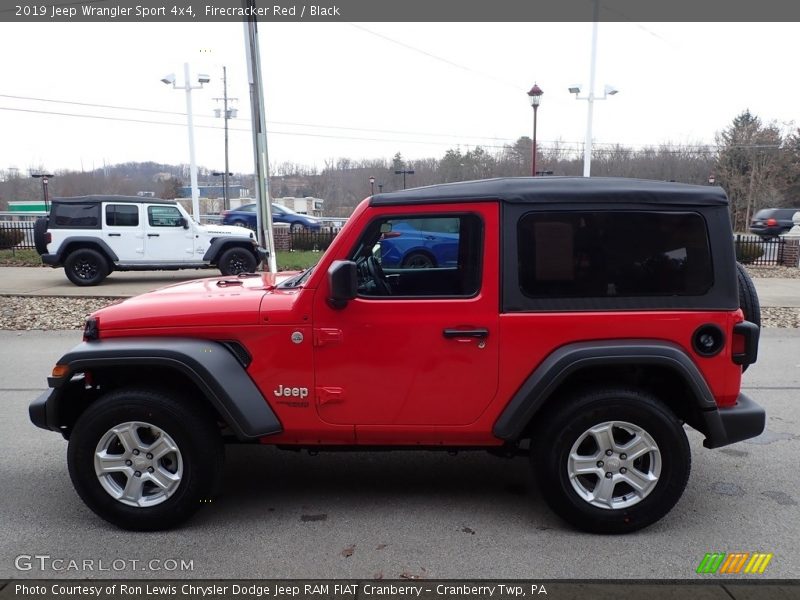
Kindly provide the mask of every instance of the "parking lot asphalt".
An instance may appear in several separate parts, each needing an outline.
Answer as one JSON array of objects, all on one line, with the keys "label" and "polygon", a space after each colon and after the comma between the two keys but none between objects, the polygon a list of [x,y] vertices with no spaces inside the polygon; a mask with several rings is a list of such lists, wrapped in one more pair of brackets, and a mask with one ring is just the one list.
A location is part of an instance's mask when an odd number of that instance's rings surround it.
[{"label": "parking lot asphalt", "polygon": [[[219,271],[212,269],[170,271],[114,272],[99,285],[90,287],[78,287],[67,280],[62,269],[27,267],[0,267],[0,295],[98,297],[129,297],[176,283],[201,278],[219,276]],[[761,305],[768,307],[800,307],[800,278],[755,278],[754,282],[758,292]]]},{"label": "parking lot asphalt", "polygon": [[[3,476],[3,492],[0,496],[0,578],[82,577],[279,578],[573,578],[712,579],[694,572],[706,552],[767,552],[775,554],[763,578],[795,578],[800,560],[797,526],[800,403],[800,329],[772,329],[764,331],[758,362],[744,374],[743,390],[768,410],[767,431],[760,437],[717,450],[704,449],[701,435],[690,431],[693,462],[689,485],[678,505],[663,519],[645,530],[621,537],[583,534],[562,523],[545,505],[525,457],[503,459],[480,453],[391,452],[321,453],[317,456],[256,446],[230,446],[227,450],[225,477],[220,495],[185,526],[170,532],[136,533],[119,531],[92,514],[73,490],[66,467],[66,443],[58,434],[35,428],[28,419],[27,404],[46,387],[45,377],[58,357],[79,341],[79,332],[0,332],[0,348],[13,348],[0,363],[0,472]],[[29,570],[17,558],[41,554],[60,559],[124,561],[124,568],[112,572],[56,571],[37,563]],[[192,560],[190,570],[163,572],[158,561]]]}]

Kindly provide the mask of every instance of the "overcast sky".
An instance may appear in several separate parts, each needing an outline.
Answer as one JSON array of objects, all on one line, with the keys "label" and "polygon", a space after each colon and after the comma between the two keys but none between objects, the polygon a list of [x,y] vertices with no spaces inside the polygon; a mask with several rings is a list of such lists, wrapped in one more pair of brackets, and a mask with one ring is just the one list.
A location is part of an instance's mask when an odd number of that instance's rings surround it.
[{"label": "overcast sky", "polygon": [[[526,93],[536,81],[544,91],[539,114],[538,142],[546,146],[558,141],[574,147],[585,139],[587,101],[576,101],[566,88],[575,83],[588,84],[591,23],[513,23],[259,23],[270,164],[295,163],[322,168],[329,159],[391,158],[397,151],[409,159],[442,156],[448,148],[499,147],[532,132],[532,113]],[[213,118],[214,98],[222,96],[222,64],[228,67],[228,95],[238,99],[239,117],[230,121],[231,170],[251,173],[253,164],[243,26],[229,23],[87,23],[0,23],[0,49],[4,58],[0,88],[0,169],[88,169],[127,161],[189,163],[185,94],[159,82],[170,71],[183,85],[183,62],[191,63],[193,80],[199,72],[211,75],[211,84],[193,92],[197,164],[212,169],[223,169],[223,121]],[[739,24],[601,23],[599,27],[596,90],[611,83],[620,93],[594,105],[594,142],[641,145],[713,143],[714,135],[746,107],[766,121],[775,120],[789,127],[797,115],[800,81],[793,66],[800,24]]]}]

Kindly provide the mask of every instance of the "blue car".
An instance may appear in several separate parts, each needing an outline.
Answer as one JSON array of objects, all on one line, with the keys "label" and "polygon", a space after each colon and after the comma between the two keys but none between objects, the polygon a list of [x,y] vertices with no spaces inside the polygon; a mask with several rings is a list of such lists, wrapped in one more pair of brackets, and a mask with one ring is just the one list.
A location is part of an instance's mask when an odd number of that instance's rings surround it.
[{"label": "blue car", "polygon": [[[300,231],[305,230],[316,231],[320,231],[321,227],[320,221],[313,217],[298,213],[280,204],[272,203],[272,215],[273,223],[285,223],[290,225],[291,231]],[[245,227],[255,230],[257,226],[256,204],[250,204],[242,206],[235,210],[231,210],[223,212],[223,216],[222,223],[226,225],[233,225]]]},{"label": "blue car", "polygon": [[380,245],[381,266],[385,269],[398,268],[421,268],[454,267],[458,265],[459,234],[457,230],[458,219],[446,218],[432,218],[428,219],[419,219],[397,220],[392,222],[391,230],[383,233],[379,241]]}]

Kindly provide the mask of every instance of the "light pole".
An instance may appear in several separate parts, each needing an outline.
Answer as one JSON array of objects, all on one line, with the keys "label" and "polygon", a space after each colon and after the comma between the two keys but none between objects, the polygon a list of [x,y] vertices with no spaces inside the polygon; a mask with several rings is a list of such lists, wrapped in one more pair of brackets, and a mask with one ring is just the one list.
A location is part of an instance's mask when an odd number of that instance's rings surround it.
[{"label": "light pole", "polygon": [[[228,173],[229,169],[229,150],[228,119],[237,117],[238,109],[234,108],[228,109],[228,101],[238,101],[238,98],[228,98],[227,93],[227,82],[226,67],[223,65],[223,98],[214,98],[215,101],[223,100],[223,110],[215,109],[215,117],[224,117],[224,144],[225,166],[225,172]],[[225,210],[229,209],[229,194],[227,178],[223,177],[223,206]]]},{"label": "light pole", "polygon": [[369,179],[369,181],[371,189],[370,195],[374,195],[374,188],[375,180],[374,176],[370,176]]},{"label": "light pole", "polygon": [[48,187],[48,183],[50,178],[54,177],[54,174],[44,173],[32,173],[31,176],[33,178],[40,178],[42,182],[43,195],[44,201],[45,209],[49,214],[49,204]]},{"label": "light pole", "polygon": [[532,162],[531,175],[536,177],[536,151],[537,129],[537,113],[543,92],[536,83],[534,85],[528,93],[531,105],[533,108],[533,127],[532,150]]},{"label": "light pole", "polygon": [[380,193],[382,193],[384,185],[385,184],[380,183],[378,184],[379,192]]},{"label": "light pole", "polygon": [[709,174],[708,179],[708,184],[710,185],[714,185],[716,181],[715,174],[711,173],[713,174]]},{"label": "light pole", "polygon": [[[189,141],[190,163],[190,173],[192,200],[192,211],[195,221],[199,222],[199,190],[197,182],[197,169],[195,156],[193,118],[191,92],[194,89],[202,89],[205,83],[209,83],[210,79],[208,75],[199,74],[197,80],[200,85],[192,86],[190,82],[190,75],[189,62],[184,63],[184,85],[181,87],[186,91],[187,122]],[[176,78],[174,72],[162,78],[161,81],[167,85],[172,85],[173,89],[181,89],[176,84]]]},{"label": "light pole", "polygon": [[213,171],[212,176],[218,177],[222,176],[223,196],[223,209],[228,211],[229,207],[227,201],[228,178],[234,174],[225,170],[225,172]]},{"label": "light pole", "polygon": [[593,104],[595,100],[604,100],[610,95],[616,94],[618,90],[609,85],[605,85],[603,97],[599,98],[595,96],[595,82],[598,26],[599,12],[599,0],[593,0],[593,22],[590,67],[590,78],[588,92],[588,96],[584,97],[579,96],[581,89],[579,85],[574,85],[569,88],[570,93],[574,93],[577,99],[588,100],[587,121],[584,150],[584,168],[583,177],[590,177],[592,145],[592,132]]},{"label": "light pole", "polygon": [[[603,100],[618,93],[617,89],[609,85],[604,85],[604,93],[602,97],[596,97],[593,90],[593,86],[589,88],[588,96],[580,96],[581,89],[580,85],[574,85],[568,88],[570,93],[574,93],[577,100],[588,100],[588,110],[584,152],[584,166],[583,177],[590,177],[592,149],[592,127],[593,105],[594,101]],[[592,81],[594,77],[592,74]]]},{"label": "light pole", "polygon": [[393,172],[397,175],[402,174],[403,176],[403,189],[406,189],[406,175],[412,175],[416,172],[412,169],[404,169],[400,170],[396,170]]}]

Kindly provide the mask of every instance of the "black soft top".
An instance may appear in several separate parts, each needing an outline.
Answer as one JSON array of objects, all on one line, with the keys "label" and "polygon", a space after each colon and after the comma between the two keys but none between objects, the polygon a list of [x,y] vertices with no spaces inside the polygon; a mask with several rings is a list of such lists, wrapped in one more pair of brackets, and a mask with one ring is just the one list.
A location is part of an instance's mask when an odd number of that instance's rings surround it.
[{"label": "black soft top", "polygon": [[533,177],[500,178],[435,185],[373,195],[370,201],[370,206],[387,206],[420,203],[498,201],[513,203],[591,202],[604,203],[649,203],[663,205],[708,206],[726,206],[728,202],[724,189],[716,186],[697,185],[669,182],[622,178],[572,177],[546,177]]},{"label": "black soft top", "polygon": [[50,199],[52,203],[63,203],[67,204],[76,203],[103,202],[128,203],[148,203],[171,204],[176,204],[175,200],[166,200],[154,197],[127,196],[123,195],[85,195],[87,196],[65,197],[59,197]]}]

